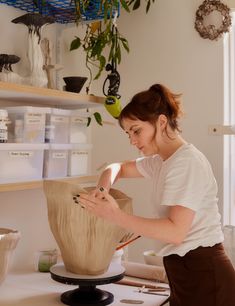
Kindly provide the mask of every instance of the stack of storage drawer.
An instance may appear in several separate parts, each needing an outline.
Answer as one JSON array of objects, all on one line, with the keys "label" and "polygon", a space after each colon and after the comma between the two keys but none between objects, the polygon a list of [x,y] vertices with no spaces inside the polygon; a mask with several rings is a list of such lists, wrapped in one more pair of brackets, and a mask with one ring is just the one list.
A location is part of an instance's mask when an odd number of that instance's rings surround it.
[{"label": "stack of storage drawer", "polygon": [[47,113],[46,116],[45,137],[45,141],[50,144],[48,150],[45,150],[44,162],[43,175],[45,178],[62,177],[67,176],[68,158],[68,145],[69,137],[70,115],[70,110],[55,109],[51,108]]},{"label": "stack of storage drawer", "polygon": [[68,174],[69,176],[84,175],[88,174],[89,170],[89,166],[91,147],[92,147],[89,143],[89,138],[87,125],[88,113],[83,111],[84,112],[78,111],[73,111],[71,115],[70,122],[70,128],[69,139],[71,144],[73,144],[71,150],[69,151]]},{"label": "stack of storage drawer", "polygon": [[9,107],[7,109],[10,122],[8,126],[8,143],[4,143],[0,145],[0,183],[7,183],[21,181],[42,179],[43,159],[44,150],[46,147],[44,143],[45,131],[45,127],[46,109],[34,107]]},{"label": "stack of storage drawer", "polygon": [[8,128],[8,142],[0,144],[0,183],[5,183],[40,179],[44,178],[56,178],[60,177],[86,175],[88,174],[91,145],[88,144],[88,140],[87,117],[86,113],[79,111],[72,111],[52,108],[22,107],[6,107],[10,121]]}]

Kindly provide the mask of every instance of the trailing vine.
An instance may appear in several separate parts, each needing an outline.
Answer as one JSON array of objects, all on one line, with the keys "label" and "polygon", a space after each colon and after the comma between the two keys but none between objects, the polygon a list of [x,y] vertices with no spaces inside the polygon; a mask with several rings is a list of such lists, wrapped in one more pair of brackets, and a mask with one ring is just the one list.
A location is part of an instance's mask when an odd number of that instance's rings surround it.
[{"label": "trailing vine", "polygon": [[[120,8],[122,8],[129,13],[133,10],[139,9],[141,4],[141,0],[119,0],[101,0],[99,10],[101,15],[103,13],[103,19],[87,24],[85,34],[83,37],[76,35],[70,45],[70,51],[80,48],[86,53],[86,66],[89,72],[90,78],[87,88],[87,94],[89,91],[90,85],[92,81],[98,79],[105,68],[107,63],[113,62],[117,64],[121,63],[123,49],[128,54],[130,50],[128,40],[119,32],[117,24],[117,15]],[[93,0],[75,0],[75,4],[78,24],[81,20],[84,13],[91,8]],[[155,2],[155,0],[145,0],[146,4],[146,13],[150,10],[151,4]],[[92,66],[96,67],[97,72],[93,78]],[[113,25],[117,29],[113,32]]]}]

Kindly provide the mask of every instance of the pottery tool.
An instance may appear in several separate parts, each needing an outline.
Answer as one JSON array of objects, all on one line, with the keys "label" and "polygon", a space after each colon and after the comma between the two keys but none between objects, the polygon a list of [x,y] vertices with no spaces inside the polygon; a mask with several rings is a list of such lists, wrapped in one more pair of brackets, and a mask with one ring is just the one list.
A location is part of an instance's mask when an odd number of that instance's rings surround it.
[{"label": "pottery tool", "polygon": [[169,294],[164,293],[150,292],[144,291],[139,293],[146,294],[154,295],[163,296],[169,296]]},{"label": "pottery tool", "polygon": [[154,285],[147,283],[131,281],[129,280],[123,279],[117,282],[116,283],[116,284],[123,285],[138,287],[150,289],[156,291],[165,291],[169,289],[164,287],[165,286]]},{"label": "pottery tool", "polygon": [[141,235],[137,236],[120,245],[116,248],[116,251],[119,250],[128,245],[142,236],[139,236]]},{"label": "pottery tool", "polygon": [[127,299],[122,299],[121,301],[120,299],[120,303],[133,304],[142,304],[145,302],[141,300]]},{"label": "pottery tool", "polygon": [[166,291],[166,289],[164,290],[150,289],[146,289],[145,286],[140,287],[142,288],[137,288],[139,289],[135,292],[137,292],[145,294],[149,294],[163,296],[169,296],[169,292],[167,293],[163,293],[160,291]]}]

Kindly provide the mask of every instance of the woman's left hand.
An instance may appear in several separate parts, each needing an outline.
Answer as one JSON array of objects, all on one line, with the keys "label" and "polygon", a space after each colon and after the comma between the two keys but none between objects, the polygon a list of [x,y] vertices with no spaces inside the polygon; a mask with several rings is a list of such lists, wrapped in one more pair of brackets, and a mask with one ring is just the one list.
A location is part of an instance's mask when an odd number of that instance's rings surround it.
[{"label": "woman's left hand", "polygon": [[97,216],[106,219],[110,221],[114,221],[116,213],[119,209],[119,206],[116,201],[107,191],[107,190],[101,187],[100,190],[100,194],[95,196],[93,195],[95,194],[89,194],[81,193],[79,199],[79,204],[87,210]]}]

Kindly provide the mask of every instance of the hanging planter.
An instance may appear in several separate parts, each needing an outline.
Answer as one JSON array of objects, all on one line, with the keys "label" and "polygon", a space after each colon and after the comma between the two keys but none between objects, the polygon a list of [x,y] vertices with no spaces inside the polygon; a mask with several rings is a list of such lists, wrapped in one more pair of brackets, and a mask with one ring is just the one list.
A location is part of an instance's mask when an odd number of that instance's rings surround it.
[{"label": "hanging planter", "polygon": [[[128,1],[122,0],[99,0],[99,6],[98,15],[101,13],[103,17],[101,20],[95,21],[86,25],[86,31],[84,37],[76,36],[71,43],[70,48],[71,51],[82,48],[86,55],[86,66],[89,71],[90,79],[87,89],[87,93],[89,92],[89,88],[92,81],[98,79],[108,63],[115,63],[115,66],[121,64],[122,55],[122,51],[128,52],[130,51],[128,41],[119,31],[117,23],[117,19],[121,8],[130,13],[131,11],[140,8],[141,0],[132,0]],[[75,0],[76,9],[78,22],[82,20],[82,16],[89,13],[90,5],[94,0]],[[154,0],[146,0],[146,12],[148,12],[152,3],[154,3]],[[96,67],[96,72],[93,72],[93,67]]]}]

